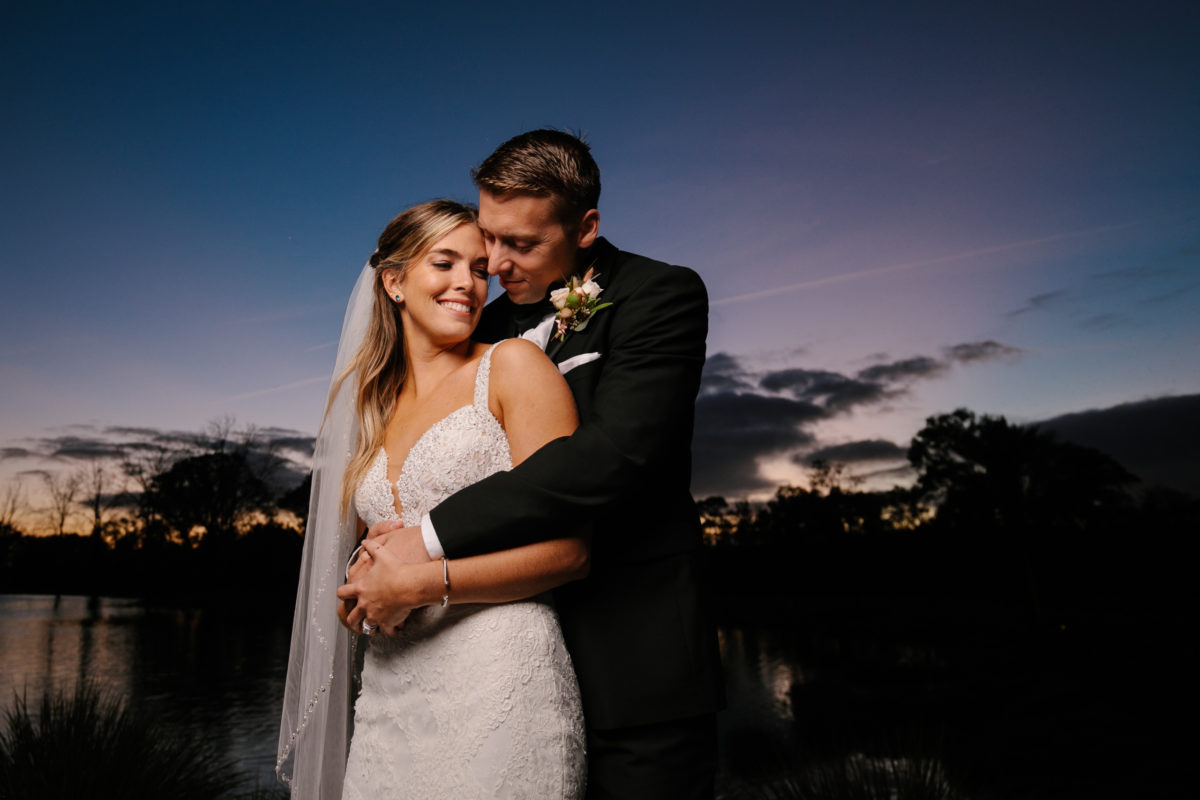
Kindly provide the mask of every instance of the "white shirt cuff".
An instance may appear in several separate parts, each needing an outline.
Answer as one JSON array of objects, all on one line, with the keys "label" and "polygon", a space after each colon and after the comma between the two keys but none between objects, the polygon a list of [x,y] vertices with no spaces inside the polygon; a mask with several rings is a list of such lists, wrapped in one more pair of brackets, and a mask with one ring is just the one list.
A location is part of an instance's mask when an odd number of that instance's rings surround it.
[{"label": "white shirt cuff", "polygon": [[444,557],[444,551],[438,538],[430,516],[429,514],[425,514],[421,519],[420,525],[422,534],[423,543],[431,560],[435,560]]}]

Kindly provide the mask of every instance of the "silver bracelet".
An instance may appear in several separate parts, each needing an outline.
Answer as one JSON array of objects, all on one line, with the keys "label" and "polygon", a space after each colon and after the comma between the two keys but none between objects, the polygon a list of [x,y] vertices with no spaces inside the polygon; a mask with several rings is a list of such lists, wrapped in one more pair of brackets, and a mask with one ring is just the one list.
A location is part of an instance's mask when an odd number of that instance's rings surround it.
[{"label": "silver bracelet", "polygon": [[448,605],[450,597],[450,584],[448,574],[448,564],[447,559],[443,554],[442,558],[444,591],[441,604],[442,608]]},{"label": "silver bracelet", "polygon": [[354,549],[346,563],[345,572],[345,582],[349,582],[349,570],[356,560],[361,551],[364,549],[364,545],[361,541],[355,549]]}]

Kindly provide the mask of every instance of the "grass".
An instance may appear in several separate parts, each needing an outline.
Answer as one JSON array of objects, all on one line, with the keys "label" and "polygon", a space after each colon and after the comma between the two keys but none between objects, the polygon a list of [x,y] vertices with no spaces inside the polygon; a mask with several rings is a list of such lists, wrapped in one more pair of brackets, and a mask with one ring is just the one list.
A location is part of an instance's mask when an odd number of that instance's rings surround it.
[{"label": "grass", "polygon": [[72,693],[46,691],[32,712],[24,696],[16,695],[0,732],[0,800],[48,800],[86,798],[93,800],[212,800],[223,797],[261,800],[280,796],[263,789],[246,790],[247,779],[232,760],[217,755],[204,742],[191,735],[166,730],[128,708],[122,700],[81,681]]},{"label": "grass", "polygon": [[939,760],[932,758],[877,758],[856,754],[839,760],[811,763],[786,771],[771,778],[761,778],[752,782],[744,782],[725,795],[730,800],[966,800],[948,782]]}]

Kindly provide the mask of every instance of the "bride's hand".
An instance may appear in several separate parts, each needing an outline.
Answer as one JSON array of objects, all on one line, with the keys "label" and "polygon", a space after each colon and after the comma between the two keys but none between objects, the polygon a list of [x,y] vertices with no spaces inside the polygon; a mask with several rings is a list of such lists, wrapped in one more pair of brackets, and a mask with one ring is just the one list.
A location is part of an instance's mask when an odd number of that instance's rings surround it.
[{"label": "bride's hand", "polygon": [[434,593],[433,578],[436,577],[440,588],[441,574],[433,575],[435,565],[426,558],[423,564],[408,563],[393,553],[390,545],[386,547],[376,539],[369,539],[363,544],[370,557],[371,569],[356,573],[351,582],[338,589],[337,594],[343,601],[354,601],[354,605],[343,614],[339,608],[339,615],[350,630],[361,634],[363,622],[379,626],[380,632],[391,633],[400,628],[413,609],[429,604]]},{"label": "bride's hand", "polygon": [[362,635],[361,625],[362,619],[361,614],[352,621],[351,617],[357,605],[354,598],[350,598],[339,602],[337,606],[337,615],[341,623],[355,635]]}]

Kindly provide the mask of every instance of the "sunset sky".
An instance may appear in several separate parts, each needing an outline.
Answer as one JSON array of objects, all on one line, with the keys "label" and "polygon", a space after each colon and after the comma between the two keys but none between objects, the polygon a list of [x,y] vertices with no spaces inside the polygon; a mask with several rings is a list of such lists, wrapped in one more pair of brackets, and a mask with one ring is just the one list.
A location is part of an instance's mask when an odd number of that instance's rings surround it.
[{"label": "sunset sky", "polygon": [[0,14],[3,188],[0,222],[0,483],[24,472],[70,466],[75,455],[157,431],[195,430],[228,413],[282,437],[316,433],[348,291],[384,223],[408,205],[440,195],[474,201],[468,170],[503,140],[528,128],[563,127],[584,132],[603,173],[602,233],[621,248],[692,267],[704,277],[712,300],[709,366],[698,414],[696,492],[759,496],[803,476],[802,461],[818,453],[886,478],[925,417],[963,406],[1022,422],[1200,392],[1200,14],[1193,3],[760,3],[192,3],[9,3]]}]

